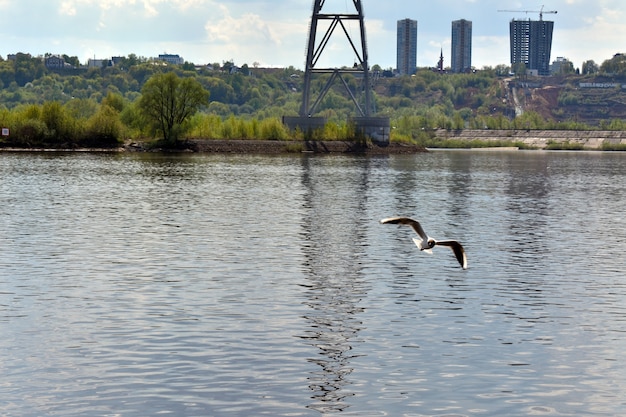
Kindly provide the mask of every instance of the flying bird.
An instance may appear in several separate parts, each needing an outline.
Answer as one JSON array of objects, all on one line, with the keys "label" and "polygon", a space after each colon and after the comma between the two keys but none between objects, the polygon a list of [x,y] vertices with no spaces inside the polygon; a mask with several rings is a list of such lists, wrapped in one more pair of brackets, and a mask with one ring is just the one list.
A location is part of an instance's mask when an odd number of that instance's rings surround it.
[{"label": "flying bird", "polygon": [[402,224],[407,225],[413,228],[420,238],[413,238],[414,242],[420,250],[428,253],[432,253],[432,249],[436,246],[445,246],[450,248],[463,269],[467,269],[467,258],[463,246],[458,241],[450,240],[437,241],[426,234],[418,221],[407,217],[393,217],[380,220],[380,223],[385,224]]}]

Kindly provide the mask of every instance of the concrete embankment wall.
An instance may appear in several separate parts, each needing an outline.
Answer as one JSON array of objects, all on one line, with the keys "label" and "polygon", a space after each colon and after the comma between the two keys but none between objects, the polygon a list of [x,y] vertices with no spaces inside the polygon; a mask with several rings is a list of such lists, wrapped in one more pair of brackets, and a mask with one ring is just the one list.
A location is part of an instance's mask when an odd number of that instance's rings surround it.
[{"label": "concrete embankment wall", "polygon": [[550,143],[560,143],[581,144],[583,148],[592,150],[602,149],[604,143],[615,145],[626,145],[626,131],[582,131],[560,130],[473,130],[469,129],[457,130],[449,130],[441,129],[436,132],[436,137],[443,139],[494,141],[504,141],[521,142],[528,146],[543,149]]}]

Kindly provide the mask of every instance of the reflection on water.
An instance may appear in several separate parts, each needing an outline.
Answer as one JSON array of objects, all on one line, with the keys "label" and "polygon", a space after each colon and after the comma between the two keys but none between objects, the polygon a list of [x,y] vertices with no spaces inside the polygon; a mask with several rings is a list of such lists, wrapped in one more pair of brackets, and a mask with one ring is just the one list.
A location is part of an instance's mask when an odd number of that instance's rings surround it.
[{"label": "reflection on water", "polygon": [[508,185],[506,191],[507,195],[506,212],[509,216],[508,222],[510,232],[508,246],[513,262],[539,268],[546,267],[536,262],[522,262],[517,259],[541,258],[541,254],[549,250],[547,230],[547,225],[551,214],[549,204],[551,183],[552,179],[548,167],[548,159],[539,153],[538,157],[532,158],[522,162],[514,159],[508,162],[509,172]]},{"label": "reflection on water", "polygon": [[[623,215],[625,156],[619,153],[497,152],[449,151],[410,156],[364,157],[180,155],[0,154],[0,373],[0,414],[15,416],[273,415],[382,415],[518,416],[533,415],[625,415],[626,311],[626,219]],[[419,218],[433,237],[459,239],[467,249],[470,269],[462,271],[445,247],[430,256],[415,249],[411,228],[383,226],[377,220],[396,214]]]},{"label": "reflection on water", "polygon": [[467,211],[469,207],[468,202],[472,188],[472,159],[466,157],[461,153],[454,153],[450,155],[450,164],[448,168],[449,175],[447,179],[448,193],[448,197],[447,208],[450,212],[451,219],[457,218],[462,219],[470,217]]},{"label": "reflection on water", "polygon": [[[314,401],[309,407],[323,413],[343,411],[348,405],[346,397],[351,397],[349,376],[352,370],[351,360],[354,356],[353,345],[359,341],[358,334],[363,324],[358,317],[362,309],[359,305],[367,290],[359,264],[363,256],[362,246],[365,239],[363,221],[358,219],[348,223],[343,220],[355,213],[363,213],[366,204],[368,175],[367,164],[345,173],[334,172],[334,164],[346,161],[332,159],[303,158],[302,183],[305,193],[303,199],[303,217],[302,221],[303,235],[304,270],[307,277],[305,304],[313,310],[305,316],[310,325],[303,338],[319,350],[318,355],[309,360],[321,368],[312,373],[309,379]],[[339,196],[351,203],[337,207],[336,202]],[[345,247],[347,251],[337,251],[336,247]]]}]

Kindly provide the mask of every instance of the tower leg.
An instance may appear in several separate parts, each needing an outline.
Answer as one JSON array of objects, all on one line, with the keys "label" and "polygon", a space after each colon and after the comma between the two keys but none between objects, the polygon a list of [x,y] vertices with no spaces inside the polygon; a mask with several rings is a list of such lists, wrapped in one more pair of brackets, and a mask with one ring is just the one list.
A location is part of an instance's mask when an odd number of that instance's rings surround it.
[{"label": "tower leg", "polygon": [[[329,90],[330,86],[325,87],[312,105],[311,82],[316,74],[332,74],[331,81],[342,81],[343,85],[347,86],[343,75],[350,74],[361,77],[364,83],[364,103],[358,103],[353,93],[349,92],[359,112],[359,116],[366,117],[371,113],[371,90],[364,18],[361,0],[352,0],[355,9],[353,13],[330,13],[324,10],[324,0],[314,0],[310,29],[307,47],[302,102],[300,110],[300,117],[310,117],[315,113],[317,106]],[[338,29],[344,34],[356,57],[355,65],[351,68],[345,65],[340,68],[319,68],[317,64],[325,49],[330,39]],[[358,21],[360,37],[359,42],[354,42],[344,22]],[[326,31],[321,39],[317,39],[320,22],[329,23]]]},{"label": "tower leg", "polygon": [[[352,0],[355,12],[349,13],[332,12],[324,10],[325,0],[314,0],[306,57],[303,91],[299,117],[284,117],[282,121],[292,129],[298,128],[307,133],[324,126],[325,119],[314,116],[325,96],[331,89],[335,83],[339,83],[347,90],[347,94],[353,102],[358,113],[355,117],[351,117],[348,122],[354,125],[358,136],[371,138],[375,142],[379,144],[389,143],[390,123],[388,117],[370,117],[373,112],[371,97],[372,86],[370,77],[364,17],[361,0]],[[354,65],[350,63],[345,63],[338,67],[328,68],[320,68],[318,64],[321,57],[332,36],[337,34],[344,35],[354,54],[355,58]],[[362,94],[358,94],[350,89],[349,84],[345,79],[349,75],[361,79],[363,84]],[[318,76],[327,76],[325,85],[314,99],[311,89],[312,82]],[[352,38],[350,30],[346,26],[346,22],[358,22],[360,37],[355,42]],[[324,35],[318,39],[319,34]]]}]

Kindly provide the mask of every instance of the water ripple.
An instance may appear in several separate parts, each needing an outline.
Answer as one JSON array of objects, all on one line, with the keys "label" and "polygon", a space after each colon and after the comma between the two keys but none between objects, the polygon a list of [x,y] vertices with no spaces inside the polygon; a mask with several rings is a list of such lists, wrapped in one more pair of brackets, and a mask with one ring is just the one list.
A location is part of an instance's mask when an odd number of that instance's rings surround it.
[{"label": "water ripple", "polygon": [[[375,158],[295,156],[0,154],[0,327],[1,415],[23,416],[268,415],[274,416],[363,415],[465,416],[482,415],[620,415],[626,412],[625,392],[626,284],[623,273],[626,224],[622,215],[624,156],[619,154],[437,152],[432,154]],[[432,257],[418,251],[411,241],[411,229],[380,226],[378,219],[396,214],[420,217],[435,237],[461,239],[468,252],[470,269],[461,271],[449,250],[436,250]],[[606,245],[595,245],[599,235]]]}]

